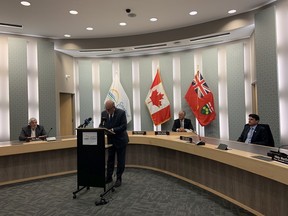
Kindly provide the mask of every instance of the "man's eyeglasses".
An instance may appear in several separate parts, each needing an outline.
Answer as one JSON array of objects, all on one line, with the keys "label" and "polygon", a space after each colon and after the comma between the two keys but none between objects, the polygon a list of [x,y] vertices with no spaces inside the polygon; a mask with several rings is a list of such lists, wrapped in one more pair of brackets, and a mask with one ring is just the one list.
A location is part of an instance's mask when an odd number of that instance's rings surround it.
[{"label": "man's eyeglasses", "polygon": [[109,108],[106,108],[106,111],[109,112],[113,110],[115,108],[113,107]]}]

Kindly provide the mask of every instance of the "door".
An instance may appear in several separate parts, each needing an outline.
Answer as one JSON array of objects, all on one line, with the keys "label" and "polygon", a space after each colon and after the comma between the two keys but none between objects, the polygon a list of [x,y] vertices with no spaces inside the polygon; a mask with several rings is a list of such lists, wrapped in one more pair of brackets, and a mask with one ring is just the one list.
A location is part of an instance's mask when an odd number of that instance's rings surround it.
[{"label": "door", "polygon": [[75,135],[74,117],[74,96],[73,94],[65,93],[60,93],[60,136],[62,136]]}]

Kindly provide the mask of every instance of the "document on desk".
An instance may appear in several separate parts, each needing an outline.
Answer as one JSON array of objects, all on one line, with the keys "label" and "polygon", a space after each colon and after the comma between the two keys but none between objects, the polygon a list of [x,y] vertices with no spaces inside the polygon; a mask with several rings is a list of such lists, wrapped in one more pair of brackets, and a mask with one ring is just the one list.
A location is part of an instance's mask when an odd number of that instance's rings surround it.
[{"label": "document on desk", "polygon": [[82,144],[85,145],[97,145],[97,132],[83,132],[82,135]]}]

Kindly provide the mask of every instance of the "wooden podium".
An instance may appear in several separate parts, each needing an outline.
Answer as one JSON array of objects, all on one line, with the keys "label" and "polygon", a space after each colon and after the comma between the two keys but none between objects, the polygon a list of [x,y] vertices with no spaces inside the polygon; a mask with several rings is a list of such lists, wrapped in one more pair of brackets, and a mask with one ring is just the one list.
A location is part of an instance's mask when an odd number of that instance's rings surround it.
[{"label": "wooden podium", "polygon": [[[85,188],[89,189],[91,187],[103,187],[106,193],[105,174],[105,134],[114,134],[105,128],[78,128],[77,131],[77,190],[73,194],[73,198],[75,199],[78,192]],[[105,195],[102,194],[101,197]]]}]

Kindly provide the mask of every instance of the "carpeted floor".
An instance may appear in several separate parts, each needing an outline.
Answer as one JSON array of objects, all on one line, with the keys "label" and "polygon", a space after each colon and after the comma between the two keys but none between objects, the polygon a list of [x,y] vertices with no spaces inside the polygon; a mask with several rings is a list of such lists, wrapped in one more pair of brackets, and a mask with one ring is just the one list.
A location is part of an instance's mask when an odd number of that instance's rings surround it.
[{"label": "carpeted floor", "polygon": [[52,178],[0,187],[0,215],[11,216],[75,216],[88,216],[92,215],[119,216],[165,216],[182,216],[201,215],[205,216],[214,215],[224,216],[241,215],[253,215],[243,209],[195,186],[173,177],[153,171],[141,169],[127,168],[124,173],[122,186],[113,192],[109,192],[105,197],[109,204],[96,207],[95,202],[100,200],[99,194],[103,193],[103,188],[90,188],[90,190],[84,190],[77,194],[77,198],[74,200],[72,192],[76,190],[77,186],[77,175],[72,175]]}]

